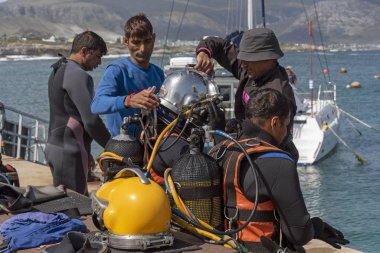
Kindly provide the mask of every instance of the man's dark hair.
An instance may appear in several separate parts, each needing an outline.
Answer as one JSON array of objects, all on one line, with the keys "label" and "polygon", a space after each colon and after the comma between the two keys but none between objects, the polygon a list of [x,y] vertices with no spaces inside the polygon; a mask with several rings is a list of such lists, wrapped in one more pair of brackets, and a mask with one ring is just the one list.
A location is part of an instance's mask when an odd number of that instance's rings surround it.
[{"label": "man's dark hair", "polygon": [[266,120],[274,116],[279,116],[281,123],[287,118],[290,112],[290,103],[288,99],[278,91],[270,88],[265,88],[267,89],[262,89],[252,94],[251,98],[248,102],[246,110],[246,118],[250,119],[254,118],[257,123],[261,125]]},{"label": "man's dark hair", "polygon": [[73,41],[71,50],[71,54],[79,52],[81,48],[85,47],[89,50],[95,50],[93,51],[99,50],[104,56],[107,52],[107,47],[105,41],[97,34],[91,31],[86,31],[84,32],[76,35]]},{"label": "man's dark hair", "polygon": [[148,19],[144,13],[140,13],[136,15],[127,20],[127,21],[124,27],[125,37],[129,38],[132,37],[144,37],[153,34],[153,28],[151,23]]}]

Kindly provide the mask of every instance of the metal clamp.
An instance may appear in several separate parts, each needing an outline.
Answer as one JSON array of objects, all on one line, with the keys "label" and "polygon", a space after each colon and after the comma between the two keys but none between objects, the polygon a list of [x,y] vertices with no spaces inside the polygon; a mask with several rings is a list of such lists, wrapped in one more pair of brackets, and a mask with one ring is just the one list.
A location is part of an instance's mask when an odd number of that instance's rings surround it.
[{"label": "metal clamp", "polygon": [[245,143],[246,146],[250,147],[254,147],[259,146],[261,145],[260,141],[255,140],[251,139],[249,141],[248,139]]},{"label": "metal clamp", "polygon": [[236,210],[234,215],[232,216],[234,217],[229,217],[227,214],[227,208],[230,208],[228,207],[224,207],[224,215],[225,217],[228,221],[228,228],[226,232],[231,231],[232,231],[232,226],[234,221],[237,219],[238,215],[238,208],[236,207],[231,207],[234,208]]},{"label": "metal clamp", "polygon": [[216,156],[215,160],[216,158],[216,160],[220,160],[224,155],[225,154],[227,149],[226,145],[221,145],[218,149],[216,153],[217,153]]}]

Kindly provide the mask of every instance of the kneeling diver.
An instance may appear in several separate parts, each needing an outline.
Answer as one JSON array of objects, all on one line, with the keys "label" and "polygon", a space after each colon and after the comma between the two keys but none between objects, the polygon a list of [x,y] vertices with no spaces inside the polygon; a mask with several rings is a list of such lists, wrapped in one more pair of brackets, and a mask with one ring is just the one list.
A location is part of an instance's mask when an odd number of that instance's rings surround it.
[{"label": "kneeling diver", "polygon": [[[248,225],[237,234],[238,240],[244,244],[250,251],[261,252],[263,246],[260,239],[264,236],[274,241],[280,245],[294,250],[299,248],[314,238],[322,240],[337,248],[348,243],[341,232],[327,224],[317,217],[311,218],[306,208],[299,181],[296,164],[289,154],[279,149],[279,145],[287,135],[287,128],[290,118],[290,106],[286,97],[276,90],[270,89],[264,89],[257,92],[250,100],[246,112],[246,119],[243,123],[243,134],[237,141],[249,156],[251,160],[247,160],[239,146],[231,141],[224,141],[215,146],[209,153],[218,160],[219,165],[223,167],[224,173],[225,207],[225,213],[230,225],[228,229],[233,230],[248,221]],[[249,220],[246,219],[255,207],[256,212],[253,218]],[[249,169],[252,165],[256,170]]]}]

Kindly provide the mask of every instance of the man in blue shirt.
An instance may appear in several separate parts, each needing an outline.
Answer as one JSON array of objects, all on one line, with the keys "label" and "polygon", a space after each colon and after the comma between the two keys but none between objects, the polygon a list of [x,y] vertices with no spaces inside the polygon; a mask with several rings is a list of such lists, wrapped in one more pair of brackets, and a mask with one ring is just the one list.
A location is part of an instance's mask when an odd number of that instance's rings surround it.
[{"label": "man in blue shirt", "polygon": [[[98,114],[107,114],[107,126],[113,136],[120,134],[120,129],[124,117],[140,112],[140,109],[149,110],[159,105],[158,100],[154,94],[158,92],[164,80],[164,74],[161,68],[151,63],[150,60],[154,47],[155,37],[152,26],[150,22],[145,15],[141,13],[132,17],[126,22],[124,30],[125,31],[124,42],[130,53],[129,57],[123,58],[112,62],[107,68],[100,82],[91,106],[91,112]],[[138,126],[130,124],[129,131],[130,136],[137,133]]]}]

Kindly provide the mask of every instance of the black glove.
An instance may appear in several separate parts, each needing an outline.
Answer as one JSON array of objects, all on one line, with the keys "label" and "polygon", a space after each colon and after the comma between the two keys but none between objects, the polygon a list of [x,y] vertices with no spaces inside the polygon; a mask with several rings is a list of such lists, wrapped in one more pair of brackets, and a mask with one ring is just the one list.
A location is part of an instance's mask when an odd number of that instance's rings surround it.
[{"label": "black glove", "polygon": [[328,224],[324,222],[319,218],[315,217],[311,219],[315,232],[315,238],[323,241],[338,249],[341,249],[341,246],[337,244],[339,244],[344,245],[349,243],[349,241],[345,239],[343,233],[340,231],[334,228]]},{"label": "black glove", "polygon": [[225,113],[222,109],[217,106],[212,102],[207,104],[208,117],[209,121],[208,119],[210,125],[213,130],[223,130],[224,132],[225,124]]}]

